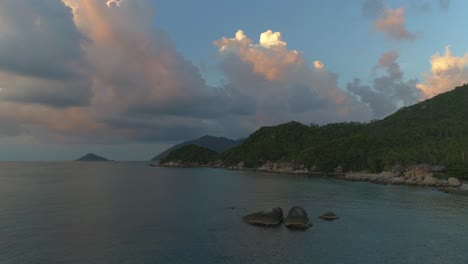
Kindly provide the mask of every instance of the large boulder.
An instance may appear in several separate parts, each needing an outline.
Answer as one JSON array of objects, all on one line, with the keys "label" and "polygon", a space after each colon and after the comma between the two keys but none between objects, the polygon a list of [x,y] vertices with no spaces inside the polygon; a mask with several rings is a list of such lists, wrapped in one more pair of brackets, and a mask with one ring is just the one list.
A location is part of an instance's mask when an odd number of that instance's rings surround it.
[{"label": "large boulder", "polygon": [[462,185],[462,183],[456,178],[451,177],[451,178],[448,179],[448,186],[451,187],[458,187]]},{"label": "large boulder", "polygon": [[294,229],[305,229],[309,228],[312,224],[309,224],[309,219],[306,212],[303,207],[297,206],[293,206],[290,210],[284,222],[286,226],[286,227]]},{"label": "large boulder", "polygon": [[330,221],[339,219],[339,217],[333,213],[332,212],[328,212],[319,217],[320,218],[324,220]]},{"label": "large boulder", "polygon": [[429,175],[424,178],[423,185],[430,186],[437,186],[439,180],[436,178],[430,175]]},{"label": "large boulder", "polygon": [[421,182],[424,180],[425,176],[426,176],[432,172],[432,168],[431,165],[427,164],[418,164],[420,165],[415,165],[411,167],[405,172],[405,176],[410,179],[415,179]]},{"label": "large boulder", "polygon": [[280,207],[277,207],[266,210],[247,215],[242,219],[248,223],[253,225],[264,226],[276,226],[282,223],[283,221],[283,211]]},{"label": "large boulder", "polygon": [[345,177],[345,180],[352,181],[360,181],[364,178],[363,177],[361,174],[357,173],[353,173],[349,172],[351,173],[347,173]]}]

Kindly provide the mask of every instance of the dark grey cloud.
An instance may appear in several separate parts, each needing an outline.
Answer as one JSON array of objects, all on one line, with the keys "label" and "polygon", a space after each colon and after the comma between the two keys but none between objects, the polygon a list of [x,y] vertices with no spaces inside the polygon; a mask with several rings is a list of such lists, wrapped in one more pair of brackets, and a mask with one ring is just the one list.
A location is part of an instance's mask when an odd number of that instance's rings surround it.
[{"label": "dark grey cloud", "polygon": [[62,107],[84,105],[88,103],[91,96],[90,83],[88,79],[86,63],[81,45],[86,41],[74,24],[72,10],[60,1],[54,0],[2,0],[0,4],[0,72],[4,72],[0,76],[10,81],[5,84],[0,95],[0,99],[22,103],[30,103],[47,105],[55,107]]},{"label": "dark grey cloud", "polygon": [[303,84],[299,84],[290,88],[291,92],[288,103],[289,110],[293,113],[301,113],[312,110],[316,109],[320,109],[324,107],[330,103],[326,97],[321,96],[315,91],[310,89],[307,85]]},{"label": "dark grey cloud", "polygon": [[92,95],[89,88],[90,84],[88,80],[70,80],[66,82],[60,81],[33,79],[25,79],[19,78],[17,84],[12,88],[4,88],[0,94],[0,100],[4,100],[6,101],[27,104],[40,104],[60,108],[72,106],[79,106],[86,105]]},{"label": "dark grey cloud", "polygon": [[362,102],[367,104],[372,111],[374,118],[381,118],[392,113],[401,107],[415,103],[420,98],[421,92],[416,86],[418,82],[417,78],[406,81],[403,80],[403,74],[398,63],[396,62],[398,55],[396,52],[392,51],[383,54],[376,69],[382,69],[385,71],[385,75],[374,78],[372,86],[362,84],[360,79],[356,79],[352,82],[347,84],[348,91],[359,97]]},{"label": "dark grey cloud", "polygon": [[70,8],[66,7],[61,1],[53,0],[1,0],[0,5],[0,32],[0,70],[37,78],[58,80],[79,77],[84,63],[81,45],[85,39],[73,24],[73,15]]}]

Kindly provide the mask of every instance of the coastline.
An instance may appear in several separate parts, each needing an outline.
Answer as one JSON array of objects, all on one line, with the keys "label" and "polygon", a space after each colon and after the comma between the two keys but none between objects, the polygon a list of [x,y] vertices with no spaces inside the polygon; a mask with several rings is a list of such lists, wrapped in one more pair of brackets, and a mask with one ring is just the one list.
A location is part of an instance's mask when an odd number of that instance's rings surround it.
[{"label": "coastline", "polygon": [[344,172],[340,166],[335,169],[335,172],[321,172],[317,170],[310,170],[302,166],[294,168],[291,163],[285,162],[268,162],[261,166],[256,168],[247,168],[242,162],[235,166],[227,166],[220,162],[212,162],[207,164],[184,162],[170,162],[163,164],[151,162],[149,166],[167,167],[169,168],[174,167],[185,168],[200,167],[215,168],[229,170],[249,171],[271,173],[281,173],[294,175],[327,176],[342,180],[353,182],[367,182],[372,184],[387,185],[401,185],[410,186],[429,187],[436,188],[447,193],[462,195],[468,196],[468,181],[459,179],[452,177],[445,179],[440,179],[434,176],[437,172],[429,164],[421,164],[412,166],[405,170],[400,168],[390,171],[386,171],[379,173],[357,172]]}]

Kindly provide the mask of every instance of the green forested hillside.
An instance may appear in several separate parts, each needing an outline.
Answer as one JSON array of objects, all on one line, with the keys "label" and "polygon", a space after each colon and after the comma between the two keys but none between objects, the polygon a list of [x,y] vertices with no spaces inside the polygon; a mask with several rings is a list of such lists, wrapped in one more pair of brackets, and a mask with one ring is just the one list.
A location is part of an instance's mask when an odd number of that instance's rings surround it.
[{"label": "green forested hillside", "polygon": [[221,153],[225,151],[241,144],[244,139],[233,140],[223,137],[218,137],[207,135],[196,139],[183,142],[172,147],[164,151],[153,158],[152,157],[152,161],[157,161],[165,158],[171,152],[177,149],[187,145],[195,145],[209,149],[210,149],[216,152]]},{"label": "green forested hillside", "polygon": [[218,154],[218,153],[207,148],[202,147],[195,145],[188,145],[181,147],[170,152],[164,159],[160,160],[160,164],[164,164],[170,161],[193,162],[202,163],[206,163]]},{"label": "green forested hillside", "polygon": [[292,122],[273,127],[264,127],[253,133],[243,144],[228,151],[216,157],[229,165],[244,161],[245,165],[249,167],[259,166],[268,160],[273,161],[283,160],[306,165],[307,167],[316,166],[322,171],[331,171],[340,164],[346,170],[361,170],[380,171],[396,164],[405,165],[424,163],[447,165],[449,173],[461,177],[468,175],[468,84],[451,91],[412,106],[403,108],[384,119],[364,124],[358,123],[340,123],[321,126],[313,125],[307,126],[296,122]]}]

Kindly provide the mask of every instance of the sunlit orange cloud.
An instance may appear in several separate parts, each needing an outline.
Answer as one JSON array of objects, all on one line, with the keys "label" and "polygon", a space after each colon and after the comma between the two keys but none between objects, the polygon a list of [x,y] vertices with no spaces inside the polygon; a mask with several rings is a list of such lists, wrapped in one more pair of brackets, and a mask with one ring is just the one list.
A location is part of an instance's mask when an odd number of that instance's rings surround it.
[{"label": "sunlit orange cloud", "polygon": [[449,47],[446,47],[444,56],[437,53],[432,56],[430,60],[431,66],[431,72],[425,75],[425,83],[421,83],[416,86],[424,92],[424,99],[430,98],[450,90],[467,82],[468,82],[468,53],[465,53],[463,56],[459,57],[453,55]]},{"label": "sunlit orange cloud", "polygon": [[313,61],[314,70],[315,69],[324,69],[324,63],[320,61],[316,60],[317,61]]},{"label": "sunlit orange cloud", "polygon": [[[177,98],[186,100],[201,92],[205,84],[203,79],[196,68],[185,60],[175,49],[175,45],[162,33],[156,36],[152,26],[153,12],[149,1],[141,1],[137,3],[130,1],[110,1],[82,0],[64,0],[65,3],[73,8],[77,25],[81,32],[89,38],[91,42],[84,44],[84,50],[96,73],[99,82],[103,85],[101,89],[111,89],[112,91],[100,91],[99,94],[111,94],[118,105],[141,103],[158,103],[166,101],[170,98]],[[115,79],[121,79],[129,83],[124,84],[113,83]]]},{"label": "sunlit orange cloud", "polygon": [[253,41],[246,36],[242,30],[238,30],[234,38],[228,38],[224,37],[219,40],[214,42],[214,45],[219,48],[219,52],[224,53],[228,53],[233,47],[240,55],[240,59],[251,64],[255,73],[262,75],[266,79],[271,81],[281,79],[291,70],[297,65],[300,65],[304,63],[302,56],[297,50],[288,50],[286,42],[282,40],[282,36],[280,32],[274,32],[270,30],[264,32],[260,35],[259,44],[252,44]]},{"label": "sunlit orange cloud", "polygon": [[[225,74],[230,77],[231,85],[242,92],[251,96],[257,103],[256,116],[258,123],[263,124],[279,120],[288,121],[292,119],[306,122],[337,121],[353,119],[365,120],[369,115],[368,109],[357,102],[355,98],[337,86],[338,75],[326,70],[323,62],[318,60],[313,61],[311,67],[305,62],[303,54],[295,50],[288,49],[287,42],[283,40],[281,33],[269,30],[262,33],[257,44],[248,38],[242,30],[238,30],[233,38],[224,37],[214,43],[218,50]],[[252,76],[262,76],[264,81],[260,81]],[[239,65],[233,57],[238,59],[245,64]]]},{"label": "sunlit orange cloud", "polygon": [[389,8],[385,8],[382,12],[378,18],[374,23],[373,27],[378,31],[382,32],[386,34],[388,38],[392,39],[401,40],[412,40],[417,38],[417,35],[411,33],[406,29],[405,25],[406,21],[405,14],[405,8],[399,8],[393,9]]}]

